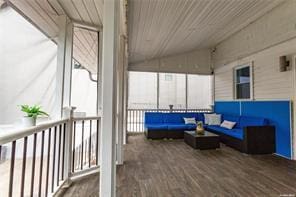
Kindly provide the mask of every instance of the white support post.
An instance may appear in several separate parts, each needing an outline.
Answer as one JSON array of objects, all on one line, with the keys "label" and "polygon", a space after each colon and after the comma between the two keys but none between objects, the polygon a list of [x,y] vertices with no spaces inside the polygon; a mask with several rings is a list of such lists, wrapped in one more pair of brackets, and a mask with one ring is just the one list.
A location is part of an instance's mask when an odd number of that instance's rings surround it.
[{"label": "white support post", "polygon": [[292,128],[291,126],[292,131],[291,136],[292,134],[292,144],[291,142],[292,150],[292,159],[295,160],[296,160],[296,54],[294,55],[292,55],[292,62],[293,80],[293,87],[292,85],[294,92],[292,106],[292,116],[291,120]]},{"label": "white support post", "polygon": [[[123,144],[126,144],[127,142],[127,118],[128,112],[127,114],[128,104],[128,60],[127,45],[125,45],[125,55],[124,62],[123,85],[124,87],[123,92],[123,102],[124,100],[123,107],[123,125],[124,123],[123,132]],[[125,42],[127,42],[126,39]]]},{"label": "white support post", "polygon": [[117,52],[118,26],[119,4],[119,0],[109,0],[104,2],[103,17],[103,36],[102,59],[102,94],[102,101],[103,105],[102,116],[102,126],[100,142],[100,196],[105,197],[116,197],[116,157],[115,159],[116,151],[115,145],[116,139],[115,126],[116,104],[116,68]]},{"label": "white support post", "polygon": [[117,152],[116,156],[117,156],[116,160],[118,165],[122,165],[123,163],[123,136],[124,122],[123,118],[124,112],[124,83],[125,55],[125,38],[121,34],[120,39],[119,56],[118,60],[117,69]]},{"label": "white support post", "polygon": [[102,113],[102,50],[103,36],[103,32],[101,31],[99,32],[98,33],[98,61],[97,76],[98,81],[97,82],[97,115],[101,115]]},{"label": "white support post", "polygon": [[72,161],[72,145],[73,127],[73,115],[75,108],[76,107],[65,107],[63,110],[63,117],[69,119],[67,123],[67,126],[65,136],[65,155],[64,172],[64,176],[66,181],[65,187],[69,187],[71,183],[70,179],[71,175]]},{"label": "white support post", "polygon": [[70,106],[71,96],[71,88],[72,66],[72,62],[73,40],[73,24],[68,17],[63,15],[59,17],[59,28],[58,43],[57,41],[58,47],[57,63],[56,96],[56,101],[55,118],[60,119],[62,116],[62,109],[66,106]]}]

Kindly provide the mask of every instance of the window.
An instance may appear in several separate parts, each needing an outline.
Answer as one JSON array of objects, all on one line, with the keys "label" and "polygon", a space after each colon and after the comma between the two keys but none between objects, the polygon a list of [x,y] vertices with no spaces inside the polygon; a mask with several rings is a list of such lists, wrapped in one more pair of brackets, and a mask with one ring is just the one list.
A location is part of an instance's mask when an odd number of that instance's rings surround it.
[{"label": "window", "polygon": [[235,98],[238,99],[251,99],[252,97],[252,68],[250,64],[242,66],[235,68],[235,85],[234,83],[235,89]]},{"label": "window", "polygon": [[163,73],[159,73],[159,108],[162,109],[169,109],[169,105],[173,105],[174,110],[175,109],[186,109],[186,79],[185,74],[181,74]]},{"label": "window", "polygon": [[[73,44],[73,56],[75,59],[72,64],[72,77],[71,84],[72,82],[71,89],[72,87],[71,94],[71,105],[76,107],[75,113],[81,113],[81,115],[92,116],[97,114],[98,102],[97,98],[98,98],[97,68],[98,52],[98,46],[97,48],[98,40],[98,36],[97,32],[92,31],[84,29],[77,27],[73,28],[74,33],[80,35],[89,35],[84,37],[87,43],[93,43],[93,46],[87,45],[84,46],[89,55],[85,56],[81,55],[78,45]],[[80,42],[77,36],[73,36],[73,43],[78,43]]]},{"label": "window", "polygon": [[140,72],[129,71],[129,75],[128,98],[128,109],[169,109],[169,105],[173,105],[173,109],[210,109],[213,102],[213,76],[211,75],[178,74],[172,73],[141,72]]},{"label": "window", "polygon": [[157,107],[157,73],[141,72],[129,72],[129,82],[128,105],[129,109],[156,109]]},{"label": "window", "polygon": [[19,109],[19,105],[24,104],[32,105],[37,104],[41,105],[44,111],[48,112],[51,116],[55,116],[56,96],[55,92],[56,82],[56,64],[57,48],[56,44],[49,39],[41,32],[13,9],[9,7],[0,8],[0,58],[1,62],[0,67],[0,96],[1,100],[0,107],[1,111],[0,116],[0,124],[5,124],[18,125],[19,123],[18,119],[24,115]]},{"label": "window", "polygon": [[213,77],[210,75],[188,75],[188,79],[187,90],[188,91],[187,95],[188,109],[210,109],[212,104],[213,104],[212,91]]}]

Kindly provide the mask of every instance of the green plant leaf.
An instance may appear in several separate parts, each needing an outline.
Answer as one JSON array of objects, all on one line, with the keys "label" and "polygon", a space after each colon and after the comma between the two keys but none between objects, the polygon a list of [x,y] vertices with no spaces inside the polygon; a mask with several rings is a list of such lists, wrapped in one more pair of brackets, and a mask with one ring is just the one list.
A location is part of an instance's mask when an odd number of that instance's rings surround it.
[{"label": "green plant leaf", "polygon": [[38,118],[36,117],[41,116],[49,116],[49,114],[41,110],[41,107],[37,105],[30,106],[28,105],[21,105],[21,111],[27,114],[28,117]]}]

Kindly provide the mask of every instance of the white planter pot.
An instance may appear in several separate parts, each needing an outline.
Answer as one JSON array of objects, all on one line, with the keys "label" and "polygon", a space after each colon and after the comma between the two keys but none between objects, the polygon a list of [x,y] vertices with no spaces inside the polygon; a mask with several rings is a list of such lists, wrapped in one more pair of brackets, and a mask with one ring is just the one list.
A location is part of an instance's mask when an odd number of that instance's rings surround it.
[{"label": "white planter pot", "polygon": [[31,127],[36,126],[36,118],[30,117],[23,117],[22,120],[22,126],[25,127]]}]

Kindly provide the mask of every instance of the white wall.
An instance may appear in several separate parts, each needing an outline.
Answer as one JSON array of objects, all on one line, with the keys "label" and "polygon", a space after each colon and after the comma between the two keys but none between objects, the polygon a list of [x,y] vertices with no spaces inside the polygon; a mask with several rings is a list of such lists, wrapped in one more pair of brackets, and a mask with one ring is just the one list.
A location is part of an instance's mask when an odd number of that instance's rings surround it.
[{"label": "white wall", "polygon": [[160,58],[158,59],[148,60],[144,62],[129,64],[128,70],[130,71],[134,71],[157,72],[165,72],[178,73],[201,74],[211,74],[212,70],[211,69],[211,55],[210,50],[206,49],[204,50],[199,50],[186,53],[177,55]]},{"label": "white wall", "polygon": [[40,104],[44,109],[46,111],[50,113],[53,111],[55,98],[54,96],[55,84],[57,46],[22,17],[10,8],[0,9],[0,76],[0,124],[10,124],[15,122],[23,116],[23,114],[18,106],[22,104]]}]

